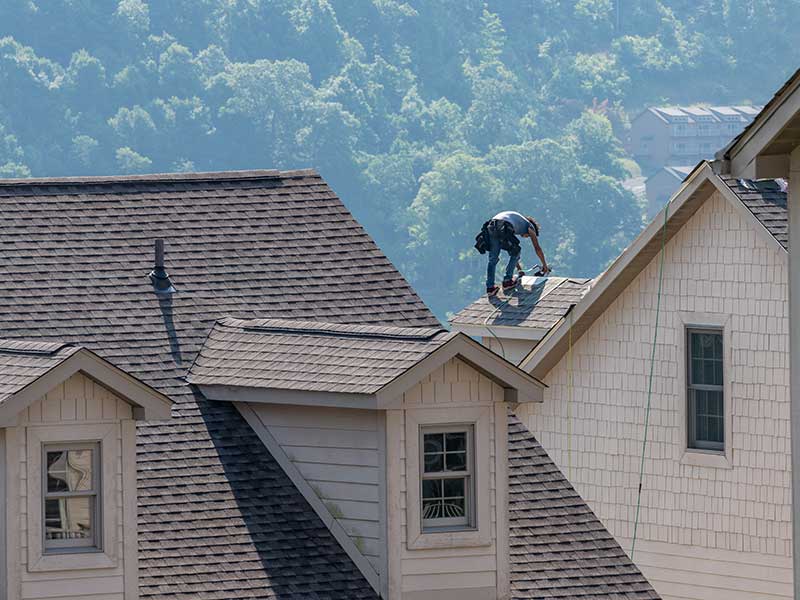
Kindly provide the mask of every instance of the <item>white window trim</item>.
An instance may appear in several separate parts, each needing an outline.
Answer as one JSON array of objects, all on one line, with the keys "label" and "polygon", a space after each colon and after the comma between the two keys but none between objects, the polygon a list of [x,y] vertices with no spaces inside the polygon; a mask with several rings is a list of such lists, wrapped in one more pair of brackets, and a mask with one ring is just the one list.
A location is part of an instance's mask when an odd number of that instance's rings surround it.
[{"label": "white window trim", "polygon": [[[27,515],[28,572],[67,570],[113,568],[117,567],[117,475],[116,470],[120,460],[120,426],[116,423],[112,425],[48,426],[32,426],[27,428],[27,480],[28,484]],[[99,512],[103,515],[102,542],[101,550],[91,552],[43,553],[43,512],[42,508],[43,480],[42,449],[44,445],[52,445],[61,443],[99,443],[101,456],[100,473],[101,486],[100,495],[101,506]]]},{"label": "white window trim", "polygon": [[[730,315],[714,313],[678,312],[676,326],[677,348],[677,376],[676,381],[677,389],[679,425],[678,430],[679,438],[676,445],[680,452],[680,465],[729,469],[733,468],[732,427],[733,401],[731,393],[732,370],[731,365],[732,352],[731,347]],[[688,447],[688,414],[687,329],[719,329],[723,336],[723,397],[724,419],[724,451],[696,449]]]},{"label": "white window trim", "polygon": [[422,529],[424,533],[433,533],[445,531],[449,528],[453,530],[471,530],[475,528],[475,498],[474,483],[475,479],[474,466],[475,449],[474,444],[474,429],[472,423],[453,425],[433,425],[421,426],[419,430],[419,444],[423,451],[419,453],[420,459],[420,484],[426,479],[424,471],[424,436],[428,434],[462,432],[466,433],[466,469],[452,474],[446,471],[438,472],[427,475],[428,479],[465,478],[465,505],[466,513],[465,517],[455,518],[428,519],[429,523],[426,528],[424,516],[422,519],[423,525]]},{"label": "white window trim", "polygon": [[[44,553],[51,554],[75,552],[97,552],[101,550],[102,538],[103,525],[102,512],[102,478],[99,471],[102,461],[100,444],[96,442],[71,442],[69,443],[44,443],[41,448],[42,458],[45,459],[47,453],[56,451],[87,450],[92,453],[92,486],[88,493],[81,494],[85,497],[93,497],[95,501],[92,511],[92,538],[88,540],[53,540],[50,548],[46,539],[43,539]],[[45,514],[45,500],[47,496],[47,472],[43,467],[42,472],[42,502],[40,510]],[[57,493],[52,493],[51,498],[62,496]],[[46,460],[41,463],[45,464]]]},{"label": "white window trim", "polygon": [[[492,406],[459,408],[456,420],[452,409],[422,409],[406,411],[405,433],[406,455],[407,532],[407,548],[412,549],[471,547],[492,545],[491,533],[490,460],[490,435]],[[421,487],[420,434],[421,428],[439,425],[472,425],[473,431],[474,463],[473,491],[474,519],[473,528],[450,531],[423,531],[421,515]]]}]

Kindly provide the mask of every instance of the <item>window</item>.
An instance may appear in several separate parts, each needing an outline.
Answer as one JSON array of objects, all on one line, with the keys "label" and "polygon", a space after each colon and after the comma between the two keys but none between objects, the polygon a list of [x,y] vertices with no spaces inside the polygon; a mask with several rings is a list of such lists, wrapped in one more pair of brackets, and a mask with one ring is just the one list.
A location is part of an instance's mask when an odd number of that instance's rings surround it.
[{"label": "window", "polygon": [[423,531],[440,528],[469,528],[473,526],[473,431],[471,426],[425,428],[421,430],[423,452],[421,456],[421,495],[422,503],[421,518]]},{"label": "window", "polygon": [[724,451],[724,430],[723,337],[721,329],[697,329],[689,328],[687,332],[688,363],[687,367],[688,431],[688,448],[718,451]]},{"label": "window", "polygon": [[43,445],[43,522],[44,552],[73,551],[94,551],[100,549],[100,527],[99,444],[74,444],[52,445]]}]

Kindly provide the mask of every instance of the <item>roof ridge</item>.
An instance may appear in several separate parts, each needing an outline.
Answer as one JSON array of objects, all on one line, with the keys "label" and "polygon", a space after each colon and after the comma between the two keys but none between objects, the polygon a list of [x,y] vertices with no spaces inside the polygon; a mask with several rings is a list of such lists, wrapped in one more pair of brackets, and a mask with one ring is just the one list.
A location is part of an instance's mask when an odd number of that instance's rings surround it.
[{"label": "roof ridge", "polygon": [[57,354],[62,350],[66,348],[75,348],[72,344],[67,343],[49,342],[44,342],[28,340],[20,340],[0,339],[0,354],[10,354],[36,356],[53,356]]},{"label": "roof ridge", "polygon": [[91,176],[0,179],[0,187],[48,185],[108,185],[128,183],[166,182],[173,183],[188,181],[205,182],[203,181],[276,179],[309,176],[319,177],[318,171],[313,168],[282,171],[265,169],[197,172],[159,173],[132,175],[111,175]]},{"label": "roof ridge", "polygon": [[430,340],[443,333],[449,332],[443,327],[422,328],[338,323],[334,323],[312,320],[281,319],[243,320],[226,318],[218,320],[219,324],[258,333],[288,333],[300,335],[325,335],[339,337],[404,340]]}]

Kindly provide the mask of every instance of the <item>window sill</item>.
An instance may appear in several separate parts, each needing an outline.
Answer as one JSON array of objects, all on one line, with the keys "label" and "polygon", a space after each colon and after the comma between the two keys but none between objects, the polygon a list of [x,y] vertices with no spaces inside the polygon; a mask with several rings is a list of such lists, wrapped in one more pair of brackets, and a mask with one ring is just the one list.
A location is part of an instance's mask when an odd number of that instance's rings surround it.
[{"label": "window sill", "polygon": [[96,551],[83,553],[77,552],[66,552],[43,555],[33,564],[29,565],[28,571],[35,572],[87,569],[94,569],[115,568],[117,565],[117,561],[105,553]]},{"label": "window sill", "polygon": [[706,451],[699,449],[686,449],[680,461],[681,465],[697,466],[704,467],[728,469],[732,469],[732,465],[727,455],[724,453],[712,451]]},{"label": "window sill", "polygon": [[475,547],[492,545],[491,536],[480,530],[460,530],[458,531],[449,531],[423,532],[414,538],[409,538],[407,545],[409,550],[432,549],[439,548]]}]

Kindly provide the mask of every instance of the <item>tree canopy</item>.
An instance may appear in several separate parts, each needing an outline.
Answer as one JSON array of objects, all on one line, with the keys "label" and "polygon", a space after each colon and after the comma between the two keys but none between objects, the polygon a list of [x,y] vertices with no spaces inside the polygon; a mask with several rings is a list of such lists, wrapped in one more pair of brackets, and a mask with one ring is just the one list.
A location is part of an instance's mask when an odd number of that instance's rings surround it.
[{"label": "tree canopy", "polygon": [[[642,227],[642,208],[621,183],[632,170],[619,140],[630,118],[650,102],[763,102],[799,64],[800,0],[394,0],[176,0],[172,2],[53,0],[4,0],[0,14],[0,177],[45,176],[259,168],[316,167],[441,318],[482,293],[485,260],[472,250],[473,237],[492,214],[505,208],[535,215],[541,224],[543,244],[557,275],[592,276],[602,270]],[[527,248],[523,257],[531,267],[534,256]]]}]

